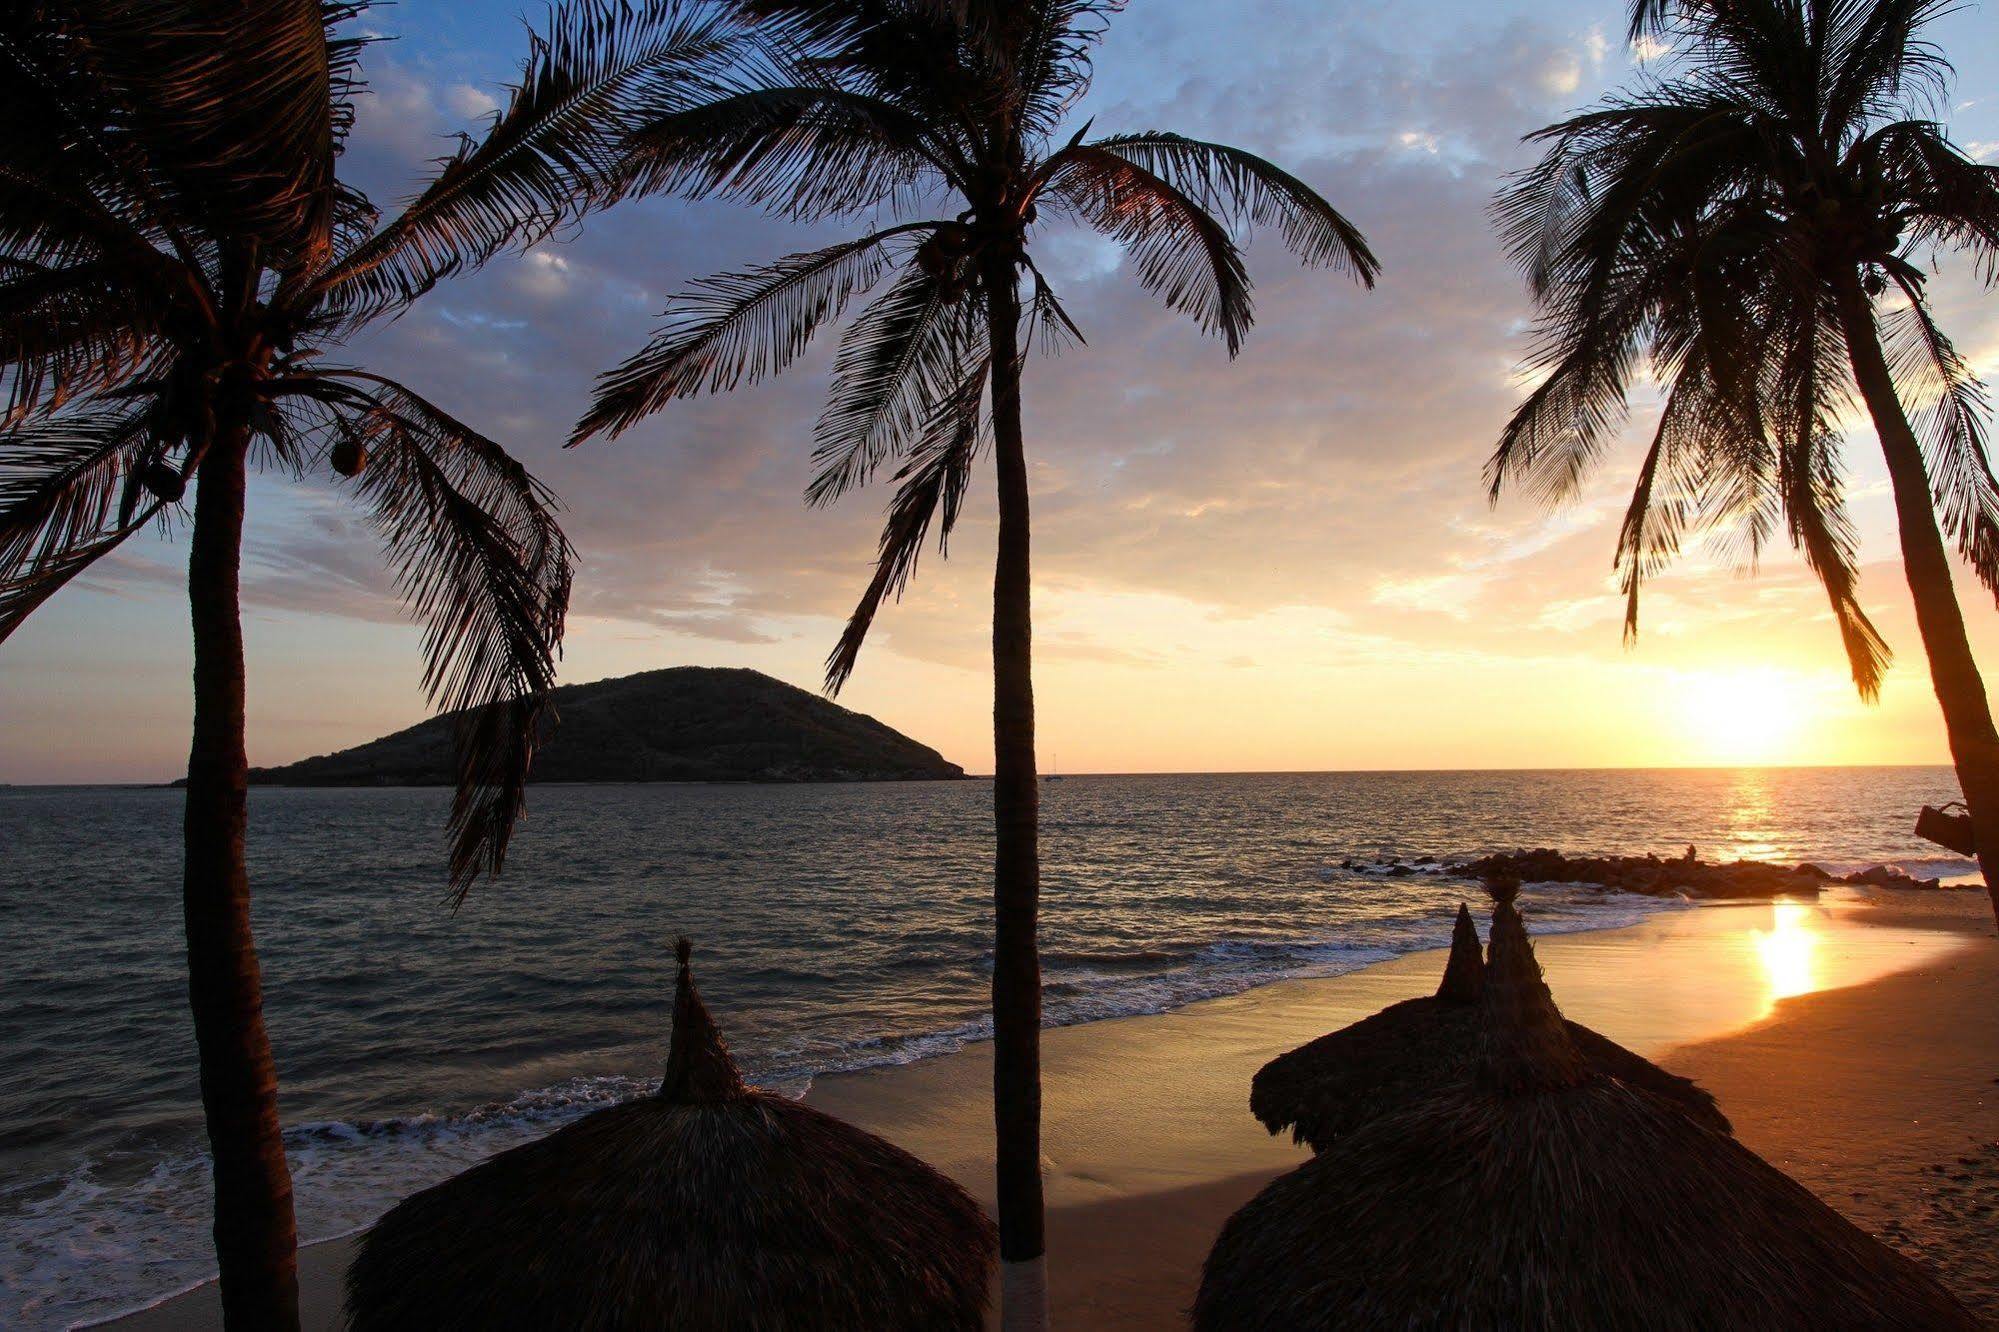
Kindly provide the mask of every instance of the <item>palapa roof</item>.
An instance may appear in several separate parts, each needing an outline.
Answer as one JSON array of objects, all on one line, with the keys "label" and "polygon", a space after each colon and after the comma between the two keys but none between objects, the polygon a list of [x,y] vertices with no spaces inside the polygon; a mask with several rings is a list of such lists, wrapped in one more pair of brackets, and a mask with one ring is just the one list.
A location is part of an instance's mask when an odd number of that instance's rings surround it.
[{"label": "palapa roof", "polygon": [[975,1329],[981,1327],[996,1245],[992,1223],[965,1190],[911,1154],[815,1109],[745,1085],[691,977],[688,941],[682,940],[666,1077],[658,1093],[596,1112],[536,1142],[508,1151],[398,1204],[365,1235],[347,1275],[347,1308],[354,1331],[532,1328]]},{"label": "palapa roof", "polygon": [[[1434,996],[1400,1002],[1358,1022],[1314,1040],[1267,1063],[1252,1079],[1250,1109],[1273,1135],[1289,1129],[1295,1140],[1321,1151],[1371,1119],[1398,1110],[1472,1076],[1480,1021],[1478,1004],[1486,968],[1468,908],[1461,903],[1444,977]],[[1731,1127],[1710,1094],[1690,1080],[1672,1074],[1582,1024],[1565,1023],[1572,1040],[1590,1066],[1665,1099],[1715,1130],[1728,1133]]]},{"label": "palapa roof", "polygon": [[1485,965],[1475,925],[1467,905],[1461,901],[1454,923],[1452,939],[1445,971],[1434,997],[1455,1004],[1474,1004],[1482,994]]},{"label": "palapa roof", "polygon": [[1193,1313],[1197,1332],[1394,1328],[1774,1329],[1972,1328],[1980,1325],[1925,1269],[1866,1234],[1756,1154],[1659,1099],[1592,1068],[1563,1025],[1510,902],[1496,911],[1475,1075],[1423,1103],[1365,1124],[1267,1188],[1228,1221],[1209,1256]]}]

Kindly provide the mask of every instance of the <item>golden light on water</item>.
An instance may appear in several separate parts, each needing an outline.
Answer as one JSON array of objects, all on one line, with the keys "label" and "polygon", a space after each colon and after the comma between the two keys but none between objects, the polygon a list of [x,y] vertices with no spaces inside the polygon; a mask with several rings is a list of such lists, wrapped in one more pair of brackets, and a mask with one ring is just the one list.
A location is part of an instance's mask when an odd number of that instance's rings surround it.
[{"label": "golden light on water", "polygon": [[[1726,844],[1725,859],[1769,859],[1777,854],[1778,819],[1771,781],[1767,773],[1748,768],[1736,774],[1730,800],[1731,807],[1725,821]],[[1723,858],[1725,852],[1717,848],[1717,858]]]},{"label": "golden light on water", "polygon": [[1779,901],[1772,904],[1773,920],[1770,930],[1753,930],[1752,934],[1767,987],[1766,1010],[1780,1000],[1814,991],[1818,988],[1817,965],[1818,933],[1811,926],[1811,907],[1798,903]]}]

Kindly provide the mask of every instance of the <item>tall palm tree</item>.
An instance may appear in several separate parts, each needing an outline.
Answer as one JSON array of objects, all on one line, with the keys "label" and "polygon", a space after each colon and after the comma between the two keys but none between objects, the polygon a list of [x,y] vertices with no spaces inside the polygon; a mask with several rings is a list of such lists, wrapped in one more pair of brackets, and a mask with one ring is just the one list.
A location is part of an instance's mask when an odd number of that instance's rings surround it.
[{"label": "tall palm tree", "polygon": [[1495,499],[1507,482],[1524,482],[1549,501],[1570,497],[1619,430],[1633,373],[1647,361],[1667,394],[1616,548],[1627,601],[1626,635],[1636,632],[1639,586],[1697,530],[1724,524],[1753,558],[1779,524],[1825,587],[1861,695],[1876,698],[1889,651],[1856,600],[1856,538],[1843,503],[1842,422],[1856,386],[1878,437],[1893,489],[1905,570],[1989,892],[1999,913],[1999,741],[1952,584],[1945,534],[1986,589],[1999,595],[1999,491],[1985,449],[1986,392],[1932,314],[1923,262],[1945,250],[1966,250],[1989,282],[1999,271],[1999,170],[1967,159],[1932,115],[1945,101],[1952,68],[1925,30],[1957,0],[1637,0],[1630,32],[1674,48],[1663,71],[1590,111],[1529,136],[1550,145],[1540,163],[1509,181],[1494,210],[1543,314],[1531,363],[1545,376],[1509,421],[1487,471]]},{"label": "tall palm tree", "polygon": [[572,570],[549,494],[500,446],[395,380],[326,356],[367,322],[398,313],[444,275],[471,267],[607,198],[596,158],[624,129],[616,110],[628,96],[654,104],[727,48],[718,16],[664,0],[629,9],[606,0],[570,4],[535,42],[510,102],[479,142],[465,141],[406,208],[386,223],[335,169],[360,87],[349,25],[361,6],[334,0],[25,0],[0,14],[0,458],[0,640],[67,582],[147,526],[177,527],[193,483],[188,589],[194,643],[194,725],[185,803],[184,915],[202,1097],[214,1171],[214,1235],[230,1327],[296,1327],[295,1229],[245,876],[246,764],[239,570],[248,471],[253,465],[302,477],[328,464],[368,513],[423,634],[427,690],[439,709],[462,710],[449,880],[458,895],[502,863],[547,711]]},{"label": "tall palm tree", "polygon": [[783,370],[852,299],[895,275],[845,332],[818,432],[808,502],[825,505],[893,464],[899,486],[890,505],[873,576],[827,664],[827,689],[840,689],[885,598],[902,593],[933,526],[942,548],[960,513],[979,453],[990,444],[996,461],[999,521],[993,600],[995,879],[994,1027],[998,1194],[1006,1323],[1021,1328],[1046,1322],[1039,1133],[1038,799],[1031,672],[1029,477],[1022,427],[1021,370],[1034,336],[1050,346],[1081,337],[1032,255],[1043,212],[1077,220],[1125,247],[1141,283],[1237,351],[1251,321],[1250,285],[1233,231],[1269,224],[1305,262],[1345,270],[1371,286],[1378,265],[1358,231],[1306,184],[1248,151],[1157,131],[1086,140],[1087,128],[1063,137],[1063,116],[1089,84],[1091,52],[1118,3],[1107,0],[759,0],[744,7],[759,19],[785,23],[794,58],[750,71],[703,104],[656,116],[632,138],[626,181],[633,189],[746,200],[802,221],[867,213],[901,219],[859,237],[695,284],[650,344],[606,374],[572,441],[624,430],[676,399],[725,390]]}]

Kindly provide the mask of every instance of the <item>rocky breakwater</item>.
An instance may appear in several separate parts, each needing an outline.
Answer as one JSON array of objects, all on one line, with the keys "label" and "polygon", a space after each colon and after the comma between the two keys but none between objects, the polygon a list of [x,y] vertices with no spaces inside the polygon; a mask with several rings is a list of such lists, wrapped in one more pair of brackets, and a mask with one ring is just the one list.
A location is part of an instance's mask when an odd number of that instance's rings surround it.
[{"label": "rocky breakwater", "polygon": [[1935,890],[1940,886],[1937,879],[1917,879],[1892,866],[1879,865],[1849,876],[1836,876],[1811,863],[1789,866],[1752,860],[1718,863],[1700,861],[1693,853],[1671,859],[1657,856],[1571,856],[1546,848],[1495,854],[1450,865],[1446,872],[1476,878],[1509,878],[1522,882],[1554,882],[1592,885],[1606,889],[1647,895],[1721,899],[1758,898],[1816,894],[1825,884],[1854,884],[1894,888]]}]

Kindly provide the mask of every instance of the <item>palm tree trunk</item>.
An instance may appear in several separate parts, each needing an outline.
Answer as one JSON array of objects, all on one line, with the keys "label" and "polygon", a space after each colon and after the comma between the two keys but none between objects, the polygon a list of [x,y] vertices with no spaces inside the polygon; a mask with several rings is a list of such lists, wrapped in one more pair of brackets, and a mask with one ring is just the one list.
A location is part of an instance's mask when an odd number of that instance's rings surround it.
[{"label": "palm tree trunk", "polygon": [[194,726],[184,816],[184,913],[191,1003],[198,1049],[201,1093],[213,1163],[215,1240],[225,1325],[232,1329],[298,1329],[296,1238],[292,1190],[280,1132],[274,1064],[262,1016],[261,977],[253,940],[245,856],[247,765],[245,742],[245,674],[238,585],[245,496],[248,431],[226,430],[199,466],[189,568],[189,591],[194,647]]},{"label": "palm tree trunk", "polygon": [[1871,305],[1856,275],[1848,273],[1838,285],[1839,310],[1854,374],[1879,436],[1892,486],[1905,569],[1963,797],[1971,815],[1979,865],[1999,921],[1999,738],[1954,591],[1947,550],[1937,523],[1931,488],[1919,444],[1907,420],[1883,352]]},{"label": "palm tree trunk", "polygon": [[1038,787],[1032,678],[1029,489],[1021,421],[1017,275],[1010,255],[987,259],[985,277],[992,358],[992,397],[999,519],[992,628],[994,672],[995,943],[992,981],[997,1194],[1002,1270],[1002,1326],[1010,1332],[1048,1327],[1040,1147],[1040,1067],[1041,986],[1038,955]]}]

